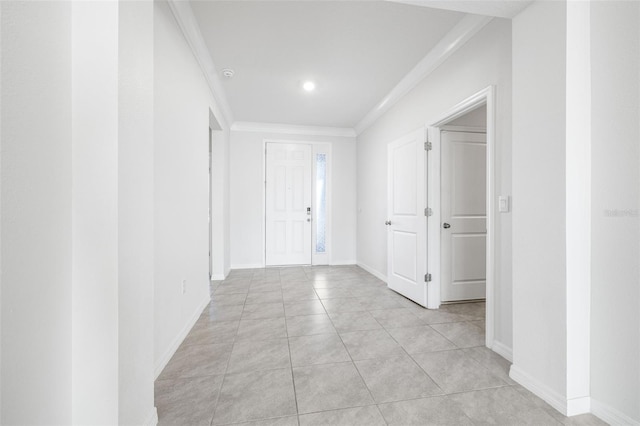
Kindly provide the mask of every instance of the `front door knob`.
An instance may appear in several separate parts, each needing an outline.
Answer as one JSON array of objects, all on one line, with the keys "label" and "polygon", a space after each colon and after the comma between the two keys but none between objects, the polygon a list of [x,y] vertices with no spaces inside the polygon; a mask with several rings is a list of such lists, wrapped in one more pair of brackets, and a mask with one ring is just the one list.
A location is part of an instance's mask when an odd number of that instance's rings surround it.
[{"label": "front door knob", "polygon": [[448,223],[443,223],[443,228],[446,229],[450,228],[451,225]]},{"label": "front door knob", "polygon": [[391,225],[391,221],[387,220],[386,222],[385,220],[385,225],[387,225],[387,226]]}]

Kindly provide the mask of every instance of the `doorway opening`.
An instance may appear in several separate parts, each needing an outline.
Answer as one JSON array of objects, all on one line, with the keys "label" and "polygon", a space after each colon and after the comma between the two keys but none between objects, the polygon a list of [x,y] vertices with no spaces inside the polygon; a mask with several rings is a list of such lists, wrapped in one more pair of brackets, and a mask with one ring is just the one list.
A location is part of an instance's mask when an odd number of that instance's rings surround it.
[{"label": "doorway opening", "polygon": [[454,303],[485,300],[486,296],[486,127],[486,105],[472,111],[441,128],[441,190],[440,211],[442,224],[441,231],[441,278],[440,282],[442,303]]},{"label": "doorway opening", "polygon": [[[432,219],[428,223],[428,268],[432,275],[432,281],[428,288],[428,308],[437,309],[444,302],[486,299],[486,346],[492,348],[494,334],[495,218],[495,163],[494,159],[495,145],[495,87],[490,86],[468,98],[428,124],[428,132],[432,147],[428,160],[427,196],[429,205],[434,206]],[[461,197],[481,190],[481,197],[474,196],[464,202],[454,197]],[[452,168],[456,162],[461,163],[455,172]],[[451,189],[451,185],[458,185],[458,193]],[[483,127],[478,119],[486,123]]]},{"label": "doorway opening", "polygon": [[208,210],[208,220],[209,230],[208,234],[209,238],[209,243],[208,247],[209,255],[209,280],[212,280],[213,276],[213,258],[212,254],[213,244],[212,211],[213,197],[212,172],[212,168],[213,134],[213,130],[209,126],[208,133],[208,195],[209,199]]},{"label": "doorway opening", "polygon": [[330,265],[331,244],[331,147],[329,143],[265,140],[264,175],[265,188],[264,193],[264,266],[323,265]]},{"label": "doorway opening", "polygon": [[228,134],[221,127],[211,111],[209,110],[208,145],[209,155],[208,172],[209,205],[209,239],[208,243],[209,257],[209,272],[211,280],[224,280],[229,271],[228,236],[228,140]]}]

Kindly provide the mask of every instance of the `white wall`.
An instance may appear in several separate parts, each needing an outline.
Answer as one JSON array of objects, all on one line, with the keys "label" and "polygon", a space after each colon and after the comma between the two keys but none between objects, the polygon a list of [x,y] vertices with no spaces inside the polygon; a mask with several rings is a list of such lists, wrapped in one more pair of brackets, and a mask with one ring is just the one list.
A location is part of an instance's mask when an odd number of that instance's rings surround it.
[{"label": "white wall", "polygon": [[231,195],[230,204],[231,226],[231,268],[264,267],[264,140],[286,140],[331,143],[333,164],[332,171],[332,231],[331,264],[354,264],[356,259],[356,231],[355,138],[347,137],[310,136],[243,131],[231,131]]},{"label": "white wall", "polygon": [[73,328],[73,367],[72,380],[73,424],[118,424],[118,418],[118,245],[118,4],[114,2],[74,2],[72,6],[73,26],[73,80],[72,85],[73,163]]},{"label": "white wall", "polygon": [[[207,153],[209,108],[218,110],[190,51],[165,3],[135,2],[72,4],[68,2],[1,2],[2,73],[1,214],[2,351],[1,355],[2,391],[1,423],[13,424],[152,424],[156,417],[153,390],[155,352],[171,355],[171,345],[179,343],[208,297]],[[181,279],[187,279],[187,294],[180,294]],[[154,335],[154,309],[160,319]],[[158,303],[154,302],[154,277],[160,277],[155,290]]]},{"label": "white wall", "polygon": [[132,3],[73,3],[73,337],[73,424],[145,424],[155,418],[153,379],[153,264],[153,200],[153,4],[150,0]]},{"label": "white wall", "polygon": [[[640,229],[638,213],[640,205],[639,183],[640,179],[640,5],[636,2],[594,2],[591,7],[592,85],[592,216],[591,361],[591,394],[593,411],[613,424],[621,424],[623,419],[640,423]],[[621,414],[619,418],[605,417],[616,413]]]},{"label": "white wall", "polygon": [[[514,272],[514,364],[510,375],[569,416],[590,410],[612,424],[634,424],[640,420],[640,317],[638,308],[640,304],[640,227],[638,222],[640,167],[640,82],[640,6],[634,2],[615,2],[569,3],[540,1],[532,4],[513,20],[513,100]],[[545,32],[538,31],[542,21]]]},{"label": "white wall", "polygon": [[[208,218],[208,178],[209,110],[218,111],[214,100],[196,60],[166,2],[155,2],[154,98],[155,118],[155,224],[155,336],[154,340],[156,375],[160,372],[195,321],[209,299]],[[216,138],[215,149],[223,155],[228,149],[228,132],[223,132],[222,138]],[[215,202],[222,203],[224,194],[214,194]],[[224,190],[226,176],[220,176],[220,191]],[[186,293],[182,293],[182,280],[186,280]],[[213,209],[224,217],[224,208]],[[223,239],[217,244],[226,244]]]},{"label": "white wall", "polygon": [[[497,86],[496,171],[496,194],[510,195],[511,191],[511,24],[509,20],[495,19],[401,100],[372,126],[357,137],[357,156],[358,231],[357,235],[358,263],[385,276],[387,272],[385,219],[387,214],[386,198],[387,166],[387,144],[401,136],[438,118],[456,104],[490,85]],[[496,217],[496,272],[495,295],[497,309],[495,313],[495,340],[508,350],[511,346],[511,214],[501,214]]]},{"label": "white wall", "polygon": [[[514,364],[512,370],[538,384],[543,391],[562,400],[566,394],[566,299],[565,176],[566,22],[566,4],[562,2],[535,2],[513,20],[513,264]],[[545,31],[539,30],[543,22]]]},{"label": "white wall", "polygon": [[118,7],[118,173],[118,344],[119,376],[118,391],[118,424],[125,425],[149,424],[157,417],[154,406],[154,355],[153,348],[154,312],[154,221],[154,150],[157,145],[154,136],[154,3],[150,0],[132,2],[119,2]]},{"label": "white wall", "polygon": [[71,2],[1,2],[2,62],[1,86],[2,90],[1,193],[2,204],[1,225],[2,340],[1,369],[2,402],[0,424],[71,424],[72,256],[72,198],[71,57]]},{"label": "white wall", "polygon": [[[2,409],[2,372],[3,368],[2,359],[3,354],[2,347],[3,336],[2,327],[2,182],[0,178],[0,412]],[[2,8],[0,5],[0,177],[2,176],[2,101],[3,97],[2,86],[2,13]],[[0,413],[0,424],[2,421],[2,416]]]}]

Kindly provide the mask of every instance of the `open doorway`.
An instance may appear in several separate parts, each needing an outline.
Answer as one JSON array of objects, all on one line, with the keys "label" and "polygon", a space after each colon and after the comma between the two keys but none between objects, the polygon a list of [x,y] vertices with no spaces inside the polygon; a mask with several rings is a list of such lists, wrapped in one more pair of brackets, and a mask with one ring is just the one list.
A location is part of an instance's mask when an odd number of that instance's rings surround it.
[{"label": "open doorway", "polygon": [[208,166],[209,198],[209,239],[208,243],[209,257],[209,272],[211,280],[224,280],[229,271],[229,261],[228,246],[229,242],[228,229],[229,218],[228,211],[228,143],[228,132],[222,130],[220,125],[210,110],[210,115],[208,132],[209,158]]},{"label": "open doorway", "polygon": [[428,289],[428,308],[437,309],[443,303],[485,299],[486,346],[493,347],[494,308],[495,232],[494,226],[495,210],[494,202],[495,100],[495,88],[491,86],[466,99],[428,124],[428,133],[432,148],[428,161],[428,204],[436,207],[428,224],[428,268],[432,275],[432,282]]},{"label": "open doorway", "polygon": [[441,128],[441,199],[440,208],[442,225],[441,230],[441,303],[450,303],[486,300],[486,153],[487,149],[486,136],[486,103],[452,121]]},{"label": "open doorway", "polygon": [[211,280],[213,276],[213,257],[212,253],[213,245],[212,212],[213,197],[212,172],[212,163],[213,131],[209,125],[208,134],[208,194],[209,198],[208,211],[208,218],[209,230],[208,234],[209,238],[209,246],[208,244],[209,252],[209,280]]}]

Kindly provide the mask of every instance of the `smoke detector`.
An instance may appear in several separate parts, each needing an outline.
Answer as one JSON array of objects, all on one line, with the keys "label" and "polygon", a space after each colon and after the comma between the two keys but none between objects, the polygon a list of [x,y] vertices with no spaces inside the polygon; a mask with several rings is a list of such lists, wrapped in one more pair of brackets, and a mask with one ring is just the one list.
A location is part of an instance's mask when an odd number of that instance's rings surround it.
[{"label": "smoke detector", "polygon": [[222,70],[222,74],[225,78],[229,79],[233,77],[235,73],[233,69],[226,68]]}]

